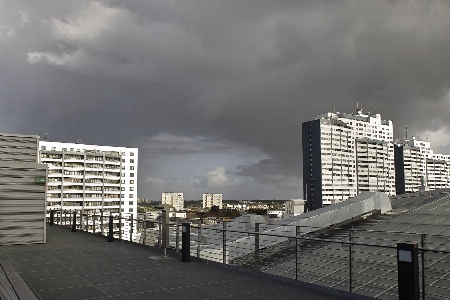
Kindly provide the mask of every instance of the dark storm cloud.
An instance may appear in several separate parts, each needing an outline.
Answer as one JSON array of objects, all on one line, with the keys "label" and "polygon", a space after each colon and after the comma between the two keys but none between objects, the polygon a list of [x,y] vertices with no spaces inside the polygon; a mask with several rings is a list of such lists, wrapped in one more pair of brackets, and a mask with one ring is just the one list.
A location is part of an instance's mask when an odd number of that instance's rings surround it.
[{"label": "dark storm cloud", "polygon": [[[396,136],[407,123],[412,132],[446,150],[449,125],[447,118],[450,108],[450,4],[445,1],[171,1],[83,1],[0,1],[0,121],[3,131],[40,134],[47,132],[52,140],[73,141],[80,135],[85,143],[133,146],[140,144],[142,166],[155,166],[157,154],[174,156],[218,152],[225,161],[225,144],[242,145],[244,152],[258,150],[258,161],[236,161],[233,169],[222,161],[205,171],[196,170],[195,175],[180,167],[176,181],[192,186],[208,177],[223,180],[217,185],[238,187],[237,180],[252,178],[259,186],[247,186],[246,191],[256,190],[262,185],[274,186],[281,197],[301,197],[301,123],[320,113],[334,110],[349,112],[354,110],[357,104],[367,111],[380,113],[384,119],[393,119]],[[195,147],[165,149],[154,146],[164,134],[189,139],[179,141],[185,146],[193,141],[202,145]],[[151,192],[143,182],[160,184],[169,180],[142,168],[140,191]],[[163,165],[154,169],[164,173]],[[233,198],[238,198],[239,191],[235,189]]]}]

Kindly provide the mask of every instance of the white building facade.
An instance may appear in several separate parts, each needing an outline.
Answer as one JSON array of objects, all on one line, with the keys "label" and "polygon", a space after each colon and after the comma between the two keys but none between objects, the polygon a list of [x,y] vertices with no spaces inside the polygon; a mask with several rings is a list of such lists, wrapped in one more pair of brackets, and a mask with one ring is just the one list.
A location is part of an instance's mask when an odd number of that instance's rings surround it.
[{"label": "white building facade", "polygon": [[[136,219],[137,215],[137,183],[138,161],[138,149],[134,148],[88,145],[78,143],[67,143],[39,141],[39,162],[48,164],[47,205],[47,210],[80,210],[88,215],[101,213]],[[129,222],[122,221],[121,228],[121,235],[123,239],[129,239],[130,227]],[[87,226],[88,230],[98,232],[99,228],[94,228],[92,223],[83,223],[83,226]]]},{"label": "white building facade", "polygon": [[343,201],[356,196],[362,192],[372,192],[377,191],[384,192],[390,195],[395,195],[395,171],[394,158],[393,125],[391,120],[382,120],[380,114],[370,115],[357,109],[354,113],[327,113],[316,116],[314,120],[302,124],[303,174],[303,183],[304,197],[307,201],[308,210],[314,210],[323,206]]},{"label": "white building facade", "polygon": [[203,208],[210,208],[213,206],[218,206],[221,210],[222,208],[222,194],[221,194],[205,193],[207,194],[203,194],[202,200],[203,204]]},{"label": "white building facade", "polygon": [[429,141],[422,141],[413,137],[410,139],[400,140],[396,142],[396,172],[398,175],[397,193],[401,194],[419,191],[419,187],[423,183],[431,190],[450,187],[450,155],[438,154],[434,153],[432,149]]},{"label": "white building facade", "polygon": [[171,206],[177,211],[184,210],[184,195],[183,193],[175,192],[163,192],[161,198],[161,200],[162,204],[166,204]]}]

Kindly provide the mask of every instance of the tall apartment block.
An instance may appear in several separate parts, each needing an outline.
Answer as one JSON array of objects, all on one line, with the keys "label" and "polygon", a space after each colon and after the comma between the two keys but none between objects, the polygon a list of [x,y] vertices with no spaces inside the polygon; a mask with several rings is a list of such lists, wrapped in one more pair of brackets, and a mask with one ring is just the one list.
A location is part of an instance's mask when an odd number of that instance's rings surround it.
[{"label": "tall apartment block", "polygon": [[[117,216],[137,218],[137,182],[138,160],[138,148],[131,148],[67,143],[39,141],[40,162],[48,164],[47,206],[47,210],[79,210],[87,214],[99,214],[103,212]],[[129,238],[130,227],[129,223],[122,221],[122,238]],[[97,231],[101,229],[86,224],[90,231]]]},{"label": "tall apartment block", "polygon": [[377,191],[385,192],[389,195],[395,195],[395,181],[393,131],[392,120],[382,120],[380,114],[370,115],[358,109],[353,113],[325,113],[317,116],[311,121],[302,123],[303,176],[303,188],[308,210],[318,209],[326,205],[337,203],[357,195],[362,192]]},{"label": "tall apartment block", "polygon": [[450,172],[450,155],[435,154],[431,148],[430,142],[418,140],[414,136],[410,139],[406,136],[406,140],[398,140],[395,145],[396,179],[396,184],[397,194],[402,194],[414,192],[418,192],[423,180],[430,189],[450,188],[450,182],[449,178]]},{"label": "tall apartment block", "polygon": [[163,192],[161,198],[162,204],[167,204],[171,206],[176,210],[179,211],[184,209],[184,197],[183,193],[171,192]]},{"label": "tall apartment block", "polygon": [[203,203],[203,208],[210,208],[213,206],[219,206],[220,209],[222,209],[222,194],[218,194],[206,193],[207,194],[203,194],[203,199],[202,197]]}]

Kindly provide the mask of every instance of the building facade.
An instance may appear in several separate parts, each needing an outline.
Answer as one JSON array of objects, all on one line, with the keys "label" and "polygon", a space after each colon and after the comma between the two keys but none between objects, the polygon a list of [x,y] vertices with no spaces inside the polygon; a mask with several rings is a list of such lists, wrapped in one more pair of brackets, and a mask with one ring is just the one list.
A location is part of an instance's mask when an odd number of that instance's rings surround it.
[{"label": "building facade", "polygon": [[173,192],[163,192],[161,198],[161,199],[162,204],[167,204],[171,206],[177,211],[184,210],[184,197],[183,193]]},{"label": "building facade", "polygon": [[410,139],[406,138],[405,140],[398,140],[395,147],[396,155],[395,159],[396,165],[396,177],[397,175],[396,184],[397,194],[402,194],[414,192],[418,192],[420,185],[432,190],[450,187],[450,155],[438,154],[433,152],[431,148],[430,142],[418,140],[414,136]]},{"label": "building facade", "polygon": [[354,197],[362,192],[382,191],[390,195],[395,195],[395,175],[393,133],[393,125],[391,120],[382,120],[378,113],[372,116],[357,109],[354,113],[327,113],[316,116],[314,120],[302,123],[303,176],[303,183],[304,197],[307,201],[307,209],[312,210],[320,208],[325,205],[333,204]]},{"label": "building facade", "polygon": [[396,192],[399,196],[401,194],[418,192],[421,185],[421,179],[424,175],[426,171],[426,160],[423,159],[424,156],[421,152],[420,147],[411,146],[407,144],[397,144],[394,146],[395,152],[395,159],[396,181]]},{"label": "building facade", "polygon": [[210,208],[213,206],[218,206],[221,210],[222,208],[222,194],[221,194],[205,193],[207,194],[203,194],[202,200],[203,204],[203,208]]},{"label": "building facade", "polygon": [[[39,146],[40,155],[39,156],[40,162],[48,165],[47,210],[79,210],[88,215],[93,214],[108,213],[126,218],[137,218],[137,183],[138,161],[138,148],[119,147],[40,141]],[[121,220],[122,238],[128,239],[130,232],[129,222]],[[93,225],[86,221],[82,224],[89,230],[97,232],[101,228],[93,228]]]}]

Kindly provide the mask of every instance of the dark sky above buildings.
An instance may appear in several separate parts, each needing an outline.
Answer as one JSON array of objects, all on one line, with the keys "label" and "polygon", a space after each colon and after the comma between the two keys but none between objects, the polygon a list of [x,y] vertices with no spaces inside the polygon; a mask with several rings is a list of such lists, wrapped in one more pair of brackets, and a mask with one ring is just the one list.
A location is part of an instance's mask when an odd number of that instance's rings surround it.
[{"label": "dark sky above buildings", "polygon": [[302,197],[301,124],[326,111],[352,112],[357,104],[366,111],[380,113],[383,119],[393,119],[395,136],[404,137],[404,126],[408,125],[409,133],[424,139],[429,138],[435,152],[450,154],[450,1],[440,1],[298,1],[130,0],[124,1],[50,0],[0,0],[0,132],[44,135],[47,131],[49,141],[75,142],[79,135],[85,144],[139,147],[139,197],[159,200],[163,191],[185,192],[185,199],[200,199],[203,192],[223,193],[224,199],[285,199]]}]

